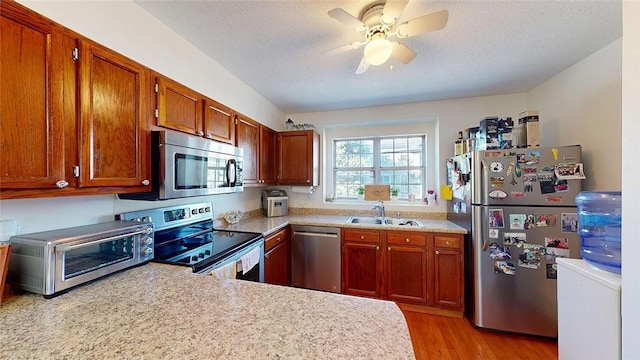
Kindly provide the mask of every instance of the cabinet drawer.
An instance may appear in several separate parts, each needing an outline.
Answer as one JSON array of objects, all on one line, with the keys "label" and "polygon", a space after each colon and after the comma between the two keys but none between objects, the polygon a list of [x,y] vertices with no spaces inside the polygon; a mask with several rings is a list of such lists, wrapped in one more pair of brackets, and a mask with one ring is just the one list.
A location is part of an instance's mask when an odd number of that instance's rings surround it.
[{"label": "cabinet drawer", "polygon": [[358,230],[344,229],[343,232],[343,240],[349,241],[372,242],[379,242],[380,237],[378,231],[368,231]]},{"label": "cabinet drawer", "polygon": [[285,241],[288,237],[288,229],[286,228],[275,233],[270,235],[266,238],[265,239],[265,252],[267,252],[273,248],[277,245]]},{"label": "cabinet drawer", "polygon": [[434,239],[434,246],[436,247],[451,248],[460,248],[460,237],[435,236]]},{"label": "cabinet drawer", "polygon": [[426,235],[418,233],[387,233],[387,241],[389,244],[400,245],[409,245],[424,246],[426,243]]}]

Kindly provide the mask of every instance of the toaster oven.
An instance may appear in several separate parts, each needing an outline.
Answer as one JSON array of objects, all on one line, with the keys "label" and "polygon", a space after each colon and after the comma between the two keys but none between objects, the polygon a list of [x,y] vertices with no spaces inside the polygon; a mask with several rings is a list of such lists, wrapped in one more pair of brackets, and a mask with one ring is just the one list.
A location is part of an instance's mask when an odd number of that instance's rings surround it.
[{"label": "toaster oven", "polygon": [[9,239],[12,245],[11,260],[9,266],[8,280],[14,287],[51,297],[55,296],[71,288],[123,269],[138,265],[153,259],[154,253],[153,224],[134,221],[112,221],[98,224],[14,236]]}]

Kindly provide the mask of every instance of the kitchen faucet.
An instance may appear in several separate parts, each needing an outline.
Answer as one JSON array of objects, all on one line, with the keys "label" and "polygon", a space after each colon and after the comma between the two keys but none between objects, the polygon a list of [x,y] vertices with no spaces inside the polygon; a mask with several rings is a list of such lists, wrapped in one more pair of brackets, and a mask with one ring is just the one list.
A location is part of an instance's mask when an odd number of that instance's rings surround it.
[{"label": "kitchen faucet", "polygon": [[385,211],[383,201],[380,201],[380,202],[373,205],[372,210],[375,210],[379,212],[380,216],[380,217],[384,219],[385,215]]}]

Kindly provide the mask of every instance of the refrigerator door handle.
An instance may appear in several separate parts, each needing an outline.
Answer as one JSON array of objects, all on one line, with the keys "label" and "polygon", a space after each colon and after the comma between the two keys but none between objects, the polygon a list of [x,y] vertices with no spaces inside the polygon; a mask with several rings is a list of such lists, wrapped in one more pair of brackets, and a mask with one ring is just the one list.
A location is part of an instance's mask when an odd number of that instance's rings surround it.
[{"label": "refrigerator door handle", "polygon": [[485,185],[489,183],[488,178],[488,169],[489,167],[486,158],[480,158],[481,152],[475,152],[474,155],[476,157],[473,162],[473,173],[476,174],[472,182],[472,203],[475,204],[488,205],[488,197]]}]

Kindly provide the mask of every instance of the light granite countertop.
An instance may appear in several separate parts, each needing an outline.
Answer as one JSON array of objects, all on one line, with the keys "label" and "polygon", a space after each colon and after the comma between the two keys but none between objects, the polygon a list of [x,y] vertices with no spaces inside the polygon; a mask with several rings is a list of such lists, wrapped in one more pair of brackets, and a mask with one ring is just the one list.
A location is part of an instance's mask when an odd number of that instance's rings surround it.
[{"label": "light granite countertop", "polygon": [[432,219],[418,219],[423,225],[422,227],[414,226],[384,225],[362,224],[351,224],[347,223],[349,216],[339,215],[291,214],[293,215],[279,217],[253,216],[243,219],[239,223],[231,225],[222,220],[215,221],[215,228],[220,230],[243,231],[262,233],[266,236],[273,232],[290,224],[347,228],[363,228],[381,230],[391,230],[452,233],[463,234],[468,233],[465,229],[448,220]]},{"label": "light granite countertop", "polygon": [[217,280],[208,275],[198,275],[178,266],[151,263],[117,273],[79,287],[52,299],[45,299],[40,295],[26,293],[5,298],[0,309],[0,359],[42,358],[47,359],[229,359],[240,358],[265,359],[414,359],[414,355],[406,322],[401,311],[394,302],[237,280]]}]

